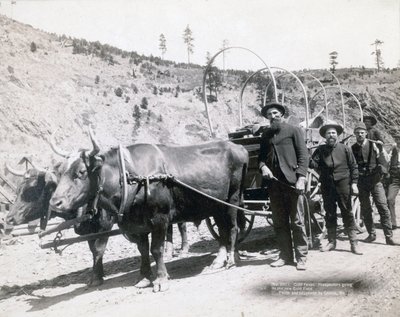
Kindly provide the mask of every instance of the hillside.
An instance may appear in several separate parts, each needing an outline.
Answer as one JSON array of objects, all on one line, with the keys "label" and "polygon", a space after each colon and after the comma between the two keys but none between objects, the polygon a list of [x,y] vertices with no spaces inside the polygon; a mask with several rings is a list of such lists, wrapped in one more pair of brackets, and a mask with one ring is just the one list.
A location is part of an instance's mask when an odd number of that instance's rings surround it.
[{"label": "hillside", "polygon": [[[157,142],[169,144],[190,144],[210,139],[205,107],[197,91],[202,84],[203,68],[198,66],[176,65],[157,65],[148,59],[133,62],[124,54],[112,55],[112,63],[97,56],[73,53],[73,47],[62,43],[57,35],[43,32],[0,15],[0,111],[1,141],[0,165],[2,170],[5,162],[15,166],[22,156],[29,155],[44,166],[49,165],[50,159],[56,159],[49,147],[48,136],[57,129],[56,139],[60,147],[70,151],[90,146],[87,130],[91,124],[103,148],[120,144],[127,145],[136,142]],[[376,115],[380,121],[379,128],[391,133],[398,129],[400,122],[400,71],[389,71],[377,74],[370,70],[362,69],[344,69],[337,71],[337,75],[345,88],[355,93],[361,101],[365,111]],[[218,94],[218,101],[209,106],[217,138],[226,138],[227,132],[234,130],[238,124],[238,103],[241,79],[240,75],[228,75]],[[302,102],[302,92],[294,80],[286,77],[281,84],[284,91],[290,114],[300,119],[305,117]],[[263,120],[257,109],[255,84],[245,91],[244,106],[245,124]],[[330,94],[331,103],[330,114],[341,121],[341,109],[338,91],[332,90]],[[349,107],[346,111],[350,127],[359,115],[356,104],[347,97]],[[318,84],[310,78],[303,76],[311,97],[319,90]],[[315,77],[331,80],[322,70],[312,71]],[[36,44],[36,51],[31,51],[31,42]],[[147,106],[143,99],[147,99]],[[388,134],[388,141],[392,141]]]}]

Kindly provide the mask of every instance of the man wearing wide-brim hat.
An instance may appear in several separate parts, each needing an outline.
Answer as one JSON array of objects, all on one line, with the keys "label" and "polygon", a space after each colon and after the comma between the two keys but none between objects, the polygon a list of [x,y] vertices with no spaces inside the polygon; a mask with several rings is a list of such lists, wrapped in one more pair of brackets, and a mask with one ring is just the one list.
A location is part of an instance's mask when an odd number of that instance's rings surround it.
[{"label": "man wearing wide-brim hat", "polygon": [[269,102],[271,103],[267,103],[261,110],[261,114],[266,118],[267,118],[267,111],[272,108],[275,108],[281,112],[282,117],[285,115],[286,111],[285,107],[281,104],[277,102]]},{"label": "man wearing wide-brim hat", "polygon": [[320,171],[321,192],[323,197],[325,212],[326,210],[325,220],[328,233],[328,242],[325,246],[321,246],[320,251],[325,252],[336,249],[337,217],[337,206],[339,207],[343,220],[344,226],[348,234],[352,253],[361,255],[358,245],[355,220],[352,211],[351,198],[351,194],[358,194],[358,189],[357,187],[358,173],[357,165],[351,150],[348,146],[342,143],[338,142],[338,137],[343,131],[343,127],[335,122],[328,122],[319,129],[320,135],[326,139],[326,144],[321,144],[313,153],[310,165]]},{"label": "man wearing wide-brim hat", "polygon": [[398,228],[396,216],[396,205],[395,207],[396,198],[400,190],[400,134],[393,136],[395,143],[391,151],[391,156],[389,168],[389,176],[390,174],[387,196],[388,205],[391,215],[392,228],[393,230]]},{"label": "man wearing wide-brim hat", "polygon": [[379,130],[375,128],[376,123],[377,125],[377,120],[375,116],[371,115],[366,115],[364,116],[362,121],[363,121],[366,127],[368,133],[367,134],[367,138],[374,141],[379,144],[384,144],[384,139],[382,135]]},{"label": "man wearing wide-brim hat", "polygon": [[306,270],[306,259],[308,252],[308,245],[304,222],[304,204],[300,201],[305,198],[301,195],[305,189],[305,182],[309,158],[303,133],[301,129],[284,122],[282,120],[285,113],[285,109],[283,105],[277,102],[272,102],[265,105],[260,113],[270,121],[270,127],[263,132],[260,143],[259,164],[259,169],[267,183],[269,196],[271,204],[272,216],[280,254],[279,259],[270,264],[273,267],[279,267],[293,264],[293,248],[297,264],[296,265],[297,270]]},{"label": "man wearing wide-brim hat", "polygon": [[376,240],[376,232],[374,224],[373,213],[370,199],[371,195],[380,216],[380,222],[385,236],[386,244],[390,245],[394,245],[391,219],[384,188],[382,182],[382,176],[386,171],[386,161],[378,147],[375,143],[367,139],[367,128],[365,124],[361,122],[354,128],[354,133],[356,137],[356,143],[352,145],[352,151],[358,165],[359,175],[358,185],[359,191],[359,196],[361,211],[367,231],[369,235],[364,241],[369,243]]}]

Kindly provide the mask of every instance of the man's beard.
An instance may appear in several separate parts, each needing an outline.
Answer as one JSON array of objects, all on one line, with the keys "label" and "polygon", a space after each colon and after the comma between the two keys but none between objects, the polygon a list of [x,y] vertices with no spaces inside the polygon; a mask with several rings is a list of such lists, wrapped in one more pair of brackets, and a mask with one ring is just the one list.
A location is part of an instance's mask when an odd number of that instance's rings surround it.
[{"label": "man's beard", "polygon": [[279,131],[281,128],[282,121],[281,123],[281,121],[273,120],[270,124],[270,129],[275,132]]},{"label": "man's beard", "polygon": [[329,146],[334,146],[336,144],[337,140],[337,138],[329,137],[330,138],[326,139],[326,144]]}]

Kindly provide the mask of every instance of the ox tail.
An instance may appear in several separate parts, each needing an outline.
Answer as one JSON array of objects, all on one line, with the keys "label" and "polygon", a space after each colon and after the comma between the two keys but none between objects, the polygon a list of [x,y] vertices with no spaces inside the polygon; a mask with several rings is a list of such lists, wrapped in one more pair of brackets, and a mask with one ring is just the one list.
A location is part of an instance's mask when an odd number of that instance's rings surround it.
[{"label": "ox tail", "polygon": [[244,163],[242,169],[242,174],[240,186],[240,202],[239,206],[244,206],[244,199],[243,194],[244,196],[244,187],[245,179],[247,174],[247,170],[248,164],[246,163]]},{"label": "ox tail", "polygon": [[[239,201],[239,205],[240,207],[244,207],[244,190],[245,176],[246,178],[248,164],[246,163],[244,163],[242,169],[242,175],[240,184]],[[238,226],[241,231],[245,229],[246,223],[245,215],[243,211],[242,210],[238,210],[237,219]]]}]

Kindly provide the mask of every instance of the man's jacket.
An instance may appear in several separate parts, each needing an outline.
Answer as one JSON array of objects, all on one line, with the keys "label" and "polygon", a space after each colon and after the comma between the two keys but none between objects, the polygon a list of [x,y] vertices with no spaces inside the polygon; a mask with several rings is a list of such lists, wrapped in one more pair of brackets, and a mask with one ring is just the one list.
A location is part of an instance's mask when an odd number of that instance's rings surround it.
[{"label": "man's jacket", "polygon": [[399,150],[397,146],[394,146],[391,153],[390,166],[389,173],[392,178],[394,177],[399,178],[400,178],[400,159]]},{"label": "man's jacket", "polygon": [[298,176],[306,176],[307,172],[309,157],[302,130],[286,123],[282,123],[279,131],[272,131],[271,129],[267,129],[262,135],[260,144],[259,163],[260,170],[265,165],[274,171],[273,165],[275,163],[279,164],[279,168],[289,183],[294,184],[297,180]]},{"label": "man's jacket", "polygon": [[329,146],[325,144],[320,145],[315,151],[312,156],[312,159],[310,164],[312,168],[317,168],[320,172],[320,180],[322,184],[328,177],[333,177],[334,181],[342,180],[348,178],[350,183],[356,184],[358,180],[358,167],[352,151],[347,145],[341,143],[337,143],[333,146]]}]

